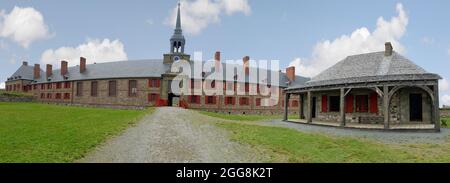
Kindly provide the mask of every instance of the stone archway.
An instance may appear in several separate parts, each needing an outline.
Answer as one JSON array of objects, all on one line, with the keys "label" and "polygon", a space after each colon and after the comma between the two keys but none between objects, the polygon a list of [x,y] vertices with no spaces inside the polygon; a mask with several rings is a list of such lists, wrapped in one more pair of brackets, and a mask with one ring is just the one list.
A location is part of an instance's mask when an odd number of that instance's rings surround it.
[{"label": "stone archway", "polygon": [[[388,119],[390,124],[391,120],[392,112],[396,112],[399,119],[399,123],[401,121],[413,122],[429,122],[433,124],[439,123],[438,122],[436,115],[437,106],[435,106],[436,102],[436,98],[434,94],[433,90],[426,86],[416,85],[405,85],[401,86],[396,86],[389,91],[387,95],[388,102],[387,109],[389,113]],[[408,96],[402,95],[398,96],[398,102],[399,106],[395,107],[395,109],[392,108],[394,95],[401,91],[408,88],[424,92],[428,96],[429,102],[422,102],[422,93],[414,92],[408,92]],[[423,103],[428,104],[430,105],[423,105]],[[407,108],[407,110],[404,109]]]}]

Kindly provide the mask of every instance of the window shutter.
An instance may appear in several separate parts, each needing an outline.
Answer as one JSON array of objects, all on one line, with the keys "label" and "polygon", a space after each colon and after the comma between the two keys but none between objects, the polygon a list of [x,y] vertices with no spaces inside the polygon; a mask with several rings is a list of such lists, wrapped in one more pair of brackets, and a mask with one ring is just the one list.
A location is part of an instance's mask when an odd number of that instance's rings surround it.
[{"label": "window shutter", "polygon": [[370,96],[370,112],[373,113],[377,113],[378,111],[378,103],[377,101],[378,97],[377,93],[372,93]]},{"label": "window shutter", "polygon": [[349,95],[347,96],[346,97],[346,103],[345,101],[346,105],[346,113],[352,113],[353,111],[353,103],[354,99],[353,95]]},{"label": "window shutter", "polygon": [[148,85],[149,87],[153,87],[153,82],[152,81],[154,80],[150,79],[148,81]]},{"label": "window shutter", "polygon": [[232,97],[232,105],[235,105],[235,99],[236,98]]},{"label": "window shutter", "polygon": [[160,80],[158,78],[156,81],[156,87],[160,87]]},{"label": "window shutter", "polygon": [[322,95],[322,112],[327,112],[327,107],[328,103],[327,99],[328,99],[326,95]]}]

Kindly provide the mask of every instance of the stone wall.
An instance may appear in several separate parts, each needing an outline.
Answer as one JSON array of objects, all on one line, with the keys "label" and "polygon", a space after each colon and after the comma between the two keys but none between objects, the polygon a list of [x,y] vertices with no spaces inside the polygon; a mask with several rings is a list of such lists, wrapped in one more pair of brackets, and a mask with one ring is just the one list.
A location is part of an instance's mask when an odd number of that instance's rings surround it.
[{"label": "stone wall", "polygon": [[16,96],[18,97],[13,96],[9,96],[1,95],[0,93],[0,102],[34,102],[33,97],[29,96]]}]

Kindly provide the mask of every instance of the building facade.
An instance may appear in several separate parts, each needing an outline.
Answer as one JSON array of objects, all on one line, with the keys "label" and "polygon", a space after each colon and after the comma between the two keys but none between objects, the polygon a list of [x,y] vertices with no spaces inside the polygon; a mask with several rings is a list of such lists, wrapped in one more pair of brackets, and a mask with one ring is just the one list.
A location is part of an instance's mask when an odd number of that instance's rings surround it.
[{"label": "building facade", "polygon": [[[171,65],[180,60],[185,60],[192,64],[190,56],[184,52],[186,43],[185,37],[183,36],[181,26],[180,7],[178,7],[177,21],[174,33],[170,39],[170,52],[163,55],[163,59],[156,59],[87,64],[85,58],[81,57],[78,66],[68,67],[68,61],[61,61],[60,69],[53,69],[53,65],[47,64],[44,71],[38,63],[30,67],[26,61],[6,82],[6,91],[33,93],[37,101],[48,103],[58,103],[80,105],[116,107],[178,106],[217,112],[241,114],[257,114],[261,113],[272,114],[281,113],[284,105],[284,89],[291,85],[304,83],[309,79],[295,75],[295,67],[288,67],[285,74],[279,71],[264,70],[270,76],[279,74],[279,82],[275,84],[267,84],[271,91],[278,94],[277,99],[273,105],[267,106],[262,104],[263,99],[268,97],[260,94],[259,84],[248,80],[249,61],[251,59],[247,56],[243,58],[243,65],[237,64],[231,68],[246,70],[243,82],[235,77],[226,77],[219,81],[214,81],[214,85],[208,84],[212,87],[225,86],[224,90],[242,91],[233,95],[207,95],[203,92],[199,94],[190,93],[176,94],[170,88],[172,82],[179,73],[171,71]],[[210,73],[202,73],[202,78],[191,78],[187,84],[191,89],[203,87],[204,83],[212,82],[206,79]],[[292,108],[291,113],[297,113],[299,104],[298,99],[291,99],[289,104]],[[216,52],[214,59],[218,67],[228,68],[226,63],[221,63],[220,52]],[[250,94],[252,90],[257,90],[256,95]]]},{"label": "building facade", "polygon": [[[438,81],[441,77],[436,74],[430,73],[394,51],[391,43],[385,43],[385,52],[378,52],[349,56],[316,76],[306,83],[295,86],[287,87],[285,97],[288,102],[291,96],[298,96],[302,104],[299,109],[299,117],[307,123],[318,123],[328,125],[347,127],[375,128],[386,129],[440,129]],[[286,105],[284,119],[288,120],[287,112],[291,109]]]}]

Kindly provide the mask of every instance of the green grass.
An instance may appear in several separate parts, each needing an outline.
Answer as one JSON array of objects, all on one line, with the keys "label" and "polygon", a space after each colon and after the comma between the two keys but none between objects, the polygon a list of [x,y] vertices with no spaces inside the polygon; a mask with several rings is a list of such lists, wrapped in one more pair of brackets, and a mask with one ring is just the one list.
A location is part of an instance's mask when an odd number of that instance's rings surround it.
[{"label": "green grass", "polygon": [[446,127],[445,125],[441,123],[442,124],[441,127],[446,128],[450,128],[450,118],[441,118],[441,120],[445,120],[446,122]]},{"label": "green grass", "polygon": [[[284,117],[281,115],[267,115],[263,114],[257,115],[252,115],[248,114],[244,115],[233,114],[217,113],[214,112],[198,111],[202,114],[207,115],[213,117],[230,120],[243,121],[259,121],[266,120],[281,119]],[[298,118],[298,116],[296,115],[290,115],[289,118],[290,119]]]},{"label": "green grass", "polygon": [[232,140],[245,144],[248,144],[262,152],[269,162],[450,162],[450,144],[436,145],[425,144],[409,145],[388,145],[366,140],[361,140],[353,138],[334,137],[318,134],[305,133],[295,130],[286,128],[265,126],[236,122],[223,122],[214,124],[230,131]]},{"label": "green grass", "polygon": [[117,134],[151,110],[140,111],[136,110],[126,110],[104,109],[73,107],[32,103],[0,103],[0,162],[71,162],[82,157],[86,153],[97,145],[103,142],[109,137]]}]

